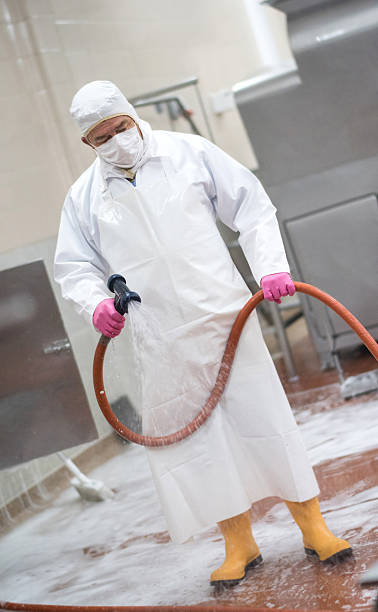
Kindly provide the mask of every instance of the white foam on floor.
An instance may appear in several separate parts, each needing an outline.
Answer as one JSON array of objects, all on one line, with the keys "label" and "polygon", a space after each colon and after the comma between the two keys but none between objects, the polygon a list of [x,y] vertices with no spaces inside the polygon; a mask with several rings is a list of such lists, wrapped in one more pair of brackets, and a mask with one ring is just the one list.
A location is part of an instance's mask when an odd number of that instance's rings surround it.
[{"label": "white foam on floor", "polygon": [[378,447],[378,400],[354,405],[346,403],[339,407],[313,414],[311,408],[300,411],[300,429],[312,463],[316,465],[337,457],[341,457],[369,450]]},{"label": "white foam on floor", "polygon": [[[153,485],[145,452],[142,447],[126,445],[124,452],[108,461],[89,475],[93,478],[100,479],[109,487],[118,489],[113,499],[98,503],[84,502],[73,489],[67,490],[49,507],[0,539],[0,600],[35,603],[77,605],[192,605],[215,598],[208,580],[211,571],[223,561],[223,542],[215,527],[183,545],[174,544],[165,537],[166,526]],[[377,414],[378,402],[370,402],[348,408],[347,404],[326,412],[301,414],[301,429],[311,457],[315,463],[360,452],[377,446],[378,432]],[[261,545],[266,567],[271,563],[275,568],[271,584],[282,590],[294,564],[303,562],[303,549],[299,532],[289,519],[286,507],[278,503],[254,528],[255,537]],[[340,495],[322,505],[330,528],[341,534],[350,534],[352,544],[364,545],[364,537],[377,519],[378,486],[353,493],[347,497]],[[313,578],[310,569],[307,574],[298,576],[297,595],[293,592],[293,602]],[[368,610],[373,594],[367,591],[362,597],[363,605],[360,609]],[[248,594],[259,588],[257,581],[248,584]],[[319,585],[319,598],[330,576],[325,573],[325,582]],[[241,585],[229,596],[229,601],[243,591]],[[342,602],[339,609],[349,610],[348,603]],[[266,605],[272,607],[272,603],[267,598]]]}]

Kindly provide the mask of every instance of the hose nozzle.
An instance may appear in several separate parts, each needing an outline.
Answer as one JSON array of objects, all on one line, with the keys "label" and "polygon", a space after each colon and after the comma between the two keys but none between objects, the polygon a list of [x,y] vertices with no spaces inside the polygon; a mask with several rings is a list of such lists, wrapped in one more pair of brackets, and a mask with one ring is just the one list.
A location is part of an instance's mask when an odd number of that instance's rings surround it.
[{"label": "hose nozzle", "polygon": [[141,303],[141,297],[136,292],[132,291],[127,287],[126,280],[124,277],[118,274],[114,274],[109,277],[107,284],[108,289],[115,294],[114,302],[114,306],[117,311],[122,315],[128,313],[128,309],[129,303],[133,300]]}]

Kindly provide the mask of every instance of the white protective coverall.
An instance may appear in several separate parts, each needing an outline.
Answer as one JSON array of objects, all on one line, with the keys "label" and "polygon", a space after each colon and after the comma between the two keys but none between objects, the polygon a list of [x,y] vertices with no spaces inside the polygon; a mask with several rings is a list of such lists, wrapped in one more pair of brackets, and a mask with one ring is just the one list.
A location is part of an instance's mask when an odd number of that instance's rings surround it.
[{"label": "white protective coverall", "polygon": [[[170,430],[162,428],[163,435],[178,429],[175,413],[186,414],[188,422],[200,411],[215,381],[227,339],[236,315],[249,298],[250,293],[234,264],[216,226],[216,215],[232,229],[240,232],[239,241],[257,282],[265,275],[289,270],[273,206],[259,181],[252,173],[213,144],[199,136],[151,130],[131,109],[129,113],[148,137],[148,155],[137,171],[135,187],[116,169],[98,158],[70,188],[63,208],[55,261],[55,278],[61,284],[63,296],[74,301],[79,310],[90,319],[97,304],[110,296],[105,287],[108,275],[122,273],[130,287],[141,295],[143,303],[153,308],[164,335],[165,355],[172,355],[171,363],[150,352],[141,356],[146,380],[143,408],[148,416],[144,425],[144,433],[156,432],[160,423],[173,423]],[[302,441],[285,394],[262,336],[255,312],[249,318],[241,337],[228,383],[220,402],[207,422],[190,437],[175,445],[147,450],[152,473],[173,541],[182,542],[200,530],[245,511],[257,500],[270,496],[292,501],[304,501],[316,496],[319,490]]]}]

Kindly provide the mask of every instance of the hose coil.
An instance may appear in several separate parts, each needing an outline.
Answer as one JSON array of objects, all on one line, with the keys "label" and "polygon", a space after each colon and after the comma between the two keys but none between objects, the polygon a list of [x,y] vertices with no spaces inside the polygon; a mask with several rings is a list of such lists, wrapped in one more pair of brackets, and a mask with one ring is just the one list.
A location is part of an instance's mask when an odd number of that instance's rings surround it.
[{"label": "hose coil", "polygon": [[[148,436],[136,433],[131,430],[119,421],[113,412],[106,396],[103,378],[103,365],[106,349],[110,341],[109,337],[102,335],[96,349],[93,366],[93,379],[96,396],[99,406],[106,419],[115,431],[124,439],[148,447],[159,447],[174,444],[184,439],[196,431],[209,417],[219,401],[227,382],[231,369],[239,339],[244,326],[249,316],[256,307],[264,300],[263,291],[260,290],[248,300],[237,316],[230,332],[215,384],[207,401],[195,418],[184,427],[176,432],[163,436]],[[356,333],[378,362],[378,344],[355,316],[334,298],[316,287],[306,283],[294,281],[296,290],[300,292],[316,298],[334,310]]]}]

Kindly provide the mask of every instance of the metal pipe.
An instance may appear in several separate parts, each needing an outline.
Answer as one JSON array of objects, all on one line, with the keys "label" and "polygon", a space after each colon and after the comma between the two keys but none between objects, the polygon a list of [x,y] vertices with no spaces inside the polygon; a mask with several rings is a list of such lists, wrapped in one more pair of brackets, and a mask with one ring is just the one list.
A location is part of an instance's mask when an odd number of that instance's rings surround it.
[{"label": "metal pipe", "polygon": [[214,135],[210,123],[208,115],[198,85],[198,77],[190,77],[169,86],[161,88],[133,97],[128,100],[135,106],[142,106],[141,102],[145,103],[150,99],[168,93],[182,89],[190,86],[194,86],[197,97],[210,139],[215,143]]},{"label": "metal pipe", "polygon": [[206,125],[211,140],[215,145],[215,140],[213,132],[210,123],[206,109],[199,89],[198,84],[195,84],[195,89],[198,101],[203,114]]},{"label": "metal pipe", "polygon": [[162,104],[164,103],[168,105],[169,102],[176,102],[179,107],[183,117],[187,120],[191,127],[194,134],[201,135],[196,125],[192,119],[188,111],[184,106],[182,102],[179,97],[175,96],[169,97],[161,97],[141,99],[134,104],[134,108],[147,106],[152,105]]},{"label": "metal pipe", "polygon": [[270,303],[270,309],[272,318],[283,354],[283,357],[287,371],[288,371],[289,381],[292,382],[298,380],[298,377],[293,356],[290,345],[287,335],[286,330],[281,318],[277,304],[273,303]]},{"label": "metal pipe", "polygon": [[198,77],[191,77],[183,80],[169,86],[157,89],[129,99],[130,103],[134,105],[140,100],[158,96],[191,86],[198,84]]}]

